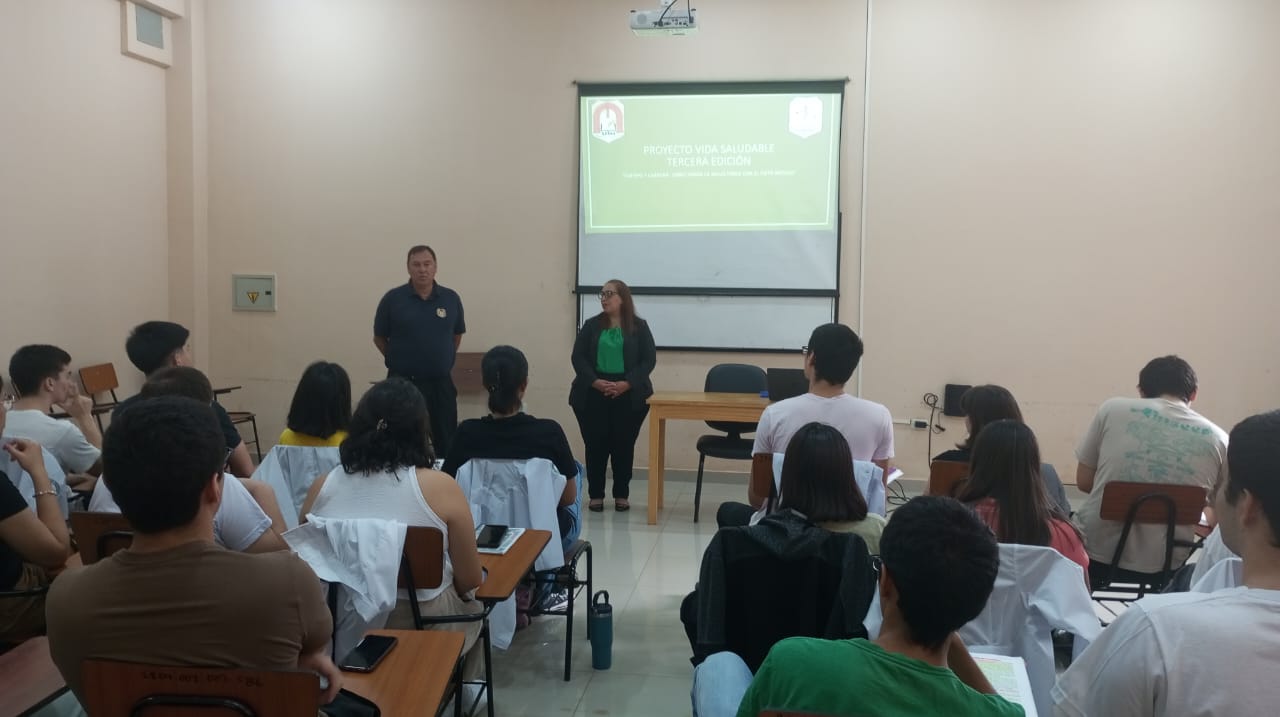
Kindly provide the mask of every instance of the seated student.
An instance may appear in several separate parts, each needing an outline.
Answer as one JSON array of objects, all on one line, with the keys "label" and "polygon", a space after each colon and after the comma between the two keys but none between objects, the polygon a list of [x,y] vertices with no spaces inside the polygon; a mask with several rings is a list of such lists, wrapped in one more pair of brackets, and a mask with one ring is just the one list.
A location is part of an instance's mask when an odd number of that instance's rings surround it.
[{"label": "seated student", "polygon": [[[681,604],[681,619],[691,643],[695,665],[714,652],[732,650],[751,668],[757,667],[778,639],[799,635],[840,637],[866,634],[861,621],[873,599],[873,576],[869,543],[875,543],[877,553],[884,518],[867,512],[867,505],[850,477],[852,468],[847,441],[834,427],[814,422],[801,427],[791,439],[784,454],[778,507],[754,525],[722,529],[715,535],[703,555],[698,584]],[[750,586],[750,595],[742,596],[734,586]]]},{"label": "seated student", "polygon": [[[934,456],[933,461],[947,461],[968,463],[974,442],[985,426],[994,421],[1006,419],[1023,422],[1023,417],[1016,399],[1006,388],[996,385],[980,385],[969,388],[961,397],[960,406],[965,418],[967,437],[955,448]],[[1071,515],[1071,507],[1064,487],[1054,467],[1047,463],[1040,463],[1039,474],[1049,498],[1063,515]]]},{"label": "seated student", "polygon": [[560,425],[553,420],[536,418],[523,412],[523,400],[528,384],[528,363],[523,353],[514,347],[504,345],[491,348],[483,357],[481,366],[482,378],[489,395],[488,404],[491,415],[478,419],[467,419],[459,425],[442,468],[443,472],[456,476],[458,469],[472,459],[518,459],[545,458],[551,460],[567,479],[557,506],[557,513],[561,536],[570,536],[578,522],[572,507],[576,507],[578,493],[576,481],[578,470],[566,436]]},{"label": "seated student", "polygon": [[[1164,483],[1203,487],[1207,492],[1223,482],[1227,459],[1227,435],[1222,429],[1190,408],[1198,392],[1196,373],[1186,361],[1174,355],[1151,359],[1140,372],[1138,382],[1139,398],[1116,397],[1103,402],[1077,448],[1077,488],[1089,495],[1072,518],[1084,535],[1090,559],[1091,583],[1097,587],[1108,581],[1123,525],[1122,521],[1104,520],[1099,516],[1106,484],[1113,481]],[[1118,569],[1149,573],[1163,568],[1166,544],[1166,526],[1149,524],[1132,526]],[[1180,527],[1175,530],[1175,539],[1188,542],[1195,539],[1191,527]],[[1186,548],[1174,547],[1173,564],[1179,565],[1188,555]]]},{"label": "seated student", "polygon": [[[6,429],[9,435],[29,439],[40,444],[54,456],[67,474],[70,486],[87,488],[93,481],[83,479],[83,475],[96,476],[101,472],[100,459],[102,436],[92,412],[93,403],[89,397],[79,395],[79,390],[70,368],[71,356],[58,347],[46,345],[29,345],[19,349],[10,360],[9,373],[18,396],[9,412]],[[70,420],[55,420],[50,414],[56,407],[70,415]]]},{"label": "seated student", "polygon": [[775,510],[796,512],[822,528],[834,532],[854,533],[862,538],[871,554],[878,554],[881,535],[886,521],[884,517],[868,512],[867,504],[856,483],[848,480],[854,468],[848,445],[842,434],[832,426],[814,422],[801,427],[793,436],[786,449],[780,480],[780,493]]},{"label": "seated student", "polygon": [[[699,668],[694,685],[695,712],[702,717],[714,717],[736,709],[737,717],[756,717],[764,708],[838,716],[913,717],[920,715],[1023,715],[1024,709],[997,696],[954,632],[981,612],[994,586],[999,564],[997,545],[989,530],[958,502],[946,497],[917,497],[895,511],[882,535],[879,591],[884,621],[878,639],[826,640],[794,637],[777,643],[752,679],[730,656],[717,655]],[[743,677],[751,680],[739,704],[728,705],[742,688]]]},{"label": "seated student", "polygon": [[[37,588],[49,584],[50,572],[62,567],[70,552],[70,539],[57,496],[46,471],[41,447],[35,442],[25,439],[4,439],[0,445],[31,477],[35,487],[35,512],[31,510],[23,497],[5,474],[0,473],[0,591],[19,591]],[[45,628],[45,605],[44,594],[30,597],[0,599],[0,643],[17,642],[42,633]],[[6,417],[3,402],[0,402],[0,433],[4,429]]]},{"label": "seated student", "polygon": [[174,666],[237,667],[270,670],[313,670],[328,679],[329,688],[321,699],[328,703],[343,681],[327,654],[332,625],[320,581],[305,563],[288,550],[254,555],[227,550],[214,542],[214,517],[224,490],[225,441],[210,405],[183,397],[169,396],[144,400],[111,421],[104,444],[104,483],[111,489],[135,533],[131,547],[94,564],[62,573],[46,597],[50,656],[77,698],[83,702],[82,661],[95,658]]},{"label": "seated student", "polygon": [[[482,570],[475,540],[475,528],[467,500],[457,484],[449,475],[430,469],[434,461],[429,442],[429,427],[425,401],[413,384],[403,378],[390,378],[373,385],[359,402],[351,420],[348,437],[340,447],[342,465],[314,481],[303,505],[300,520],[305,521],[308,515],[334,519],[374,518],[439,529],[444,533],[446,549],[442,584],[437,588],[417,591],[423,615],[452,615],[481,612],[482,605],[470,597],[482,580]],[[482,625],[479,621],[430,626],[430,629],[454,630],[466,633],[467,677],[475,676],[481,664],[475,645]],[[407,611],[398,610],[391,620],[398,623]]]},{"label": "seated student", "polygon": [[[238,479],[228,475],[214,517],[214,535],[216,543],[234,551],[257,553],[288,549],[287,545],[278,533],[283,529],[283,522],[273,491],[259,481]],[[192,399],[204,405],[210,405],[212,401],[212,388],[206,376],[196,368],[175,366],[158,370],[150,376],[139,394],[140,400],[165,396],[180,396]],[[121,512],[109,483],[103,481],[98,485],[90,501],[89,511],[117,513]],[[134,407],[145,411],[146,402],[139,400]]]},{"label": "seated student", "polygon": [[340,445],[347,435],[347,428],[351,418],[351,387],[347,372],[338,364],[325,361],[317,361],[308,366],[301,378],[295,391],[287,418],[287,427],[280,435],[278,444],[288,446],[321,447],[335,447]]},{"label": "seated student", "polygon": [[970,456],[970,475],[956,498],[974,509],[975,513],[995,534],[998,542],[1051,547],[1082,567],[1087,581],[1089,560],[1079,533],[1066,516],[1050,502],[1039,474],[1040,460],[1038,445],[1034,433],[1023,423],[1012,420],[999,420],[988,424],[978,435]]},{"label": "seated student", "polygon": [[1280,684],[1272,680],[1280,661],[1276,645],[1280,643],[1280,410],[1247,418],[1231,430],[1227,451],[1228,471],[1214,501],[1224,543],[1242,559],[1243,586],[1206,593],[1188,592],[1152,595],[1131,604],[1067,669],[1051,692],[1057,716],[1152,717],[1170,715],[1273,715],[1280,700]]},{"label": "seated student", "polygon": [[[161,321],[149,321],[135,327],[126,341],[126,352],[131,362],[147,376],[162,368],[173,366],[191,366],[193,362],[189,341],[189,331],[179,324]],[[254,467],[250,454],[238,430],[223,407],[215,402],[213,408],[224,436],[226,448],[231,452],[226,462],[230,472],[238,477],[247,478],[252,475]],[[120,402],[113,411],[113,417],[137,400],[140,396],[133,396]]]},{"label": "seated student", "polygon": [[[766,408],[758,422],[752,454],[783,452],[795,432],[809,422],[820,422],[836,427],[848,442],[853,460],[873,461],[888,475],[890,461],[894,452],[892,418],[886,406],[845,393],[845,385],[857,367],[864,350],[862,340],[847,326],[831,323],[815,328],[804,351],[804,372],[809,381],[809,391],[805,394],[773,403]],[[719,527],[746,525],[768,496],[756,496],[748,489],[748,504],[728,502],[722,504],[716,513]]]}]

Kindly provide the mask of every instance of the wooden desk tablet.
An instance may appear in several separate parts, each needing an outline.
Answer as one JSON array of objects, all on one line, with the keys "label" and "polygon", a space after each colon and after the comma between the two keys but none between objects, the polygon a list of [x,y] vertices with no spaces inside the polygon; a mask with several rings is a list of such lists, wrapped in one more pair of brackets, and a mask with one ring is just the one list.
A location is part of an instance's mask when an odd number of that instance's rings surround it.
[{"label": "wooden desk tablet", "polygon": [[723,421],[756,422],[770,402],[768,398],[752,394],[704,392],[689,392],[656,392],[647,400],[650,408],[648,487],[648,525],[656,524],[659,510],[663,505],[663,486],[665,455],[665,420]]},{"label": "wooden desk tablet", "polygon": [[464,633],[444,630],[374,630],[366,634],[395,637],[398,643],[371,673],[343,672],[343,687],[377,703],[383,715],[396,716],[407,715],[436,715],[455,672],[455,667],[461,655],[465,639]]},{"label": "wooden desk tablet", "polygon": [[0,656],[0,717],[15,717],[33,710],[50,702],[68,689],[65,682],[51,659],[47,637],[40,636],[26,641]]},{"label": "wooden desk tablet", "polygon": [[545,530],[526,529],[504,555],[480,553],[481,564],[487,572],[484,581],[476,591],[476,598],[485,602],[499,602],[511,596],[520,581],[528,572],[550,539],[552,532]]}]

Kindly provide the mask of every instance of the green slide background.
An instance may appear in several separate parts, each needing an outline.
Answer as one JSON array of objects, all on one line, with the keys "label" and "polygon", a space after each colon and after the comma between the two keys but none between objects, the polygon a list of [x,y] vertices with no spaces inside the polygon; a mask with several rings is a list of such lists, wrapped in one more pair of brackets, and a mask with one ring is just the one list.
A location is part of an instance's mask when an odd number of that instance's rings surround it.
[{"label": "green slide background", "polygon": [[[839,94],[758,94],[754,95],[685,95],[598,97],[581,97],[581,151],[585,233],[685,232],[834,229],[837,211]],[[670,167],[666,156],[644,155],[645,145],[764,144],[774,144],[774,153],[752,153],[750,166]],[[591,136],[591,105],[606,98],[621,101],[624,111],[623,136],[610,144]],[[823,126],[819,133],[803,139],[788,131],[790,101],[795,97],[816,97],[823,99]],[[692,153],[670,156],[712,159],[729,155]]]}]

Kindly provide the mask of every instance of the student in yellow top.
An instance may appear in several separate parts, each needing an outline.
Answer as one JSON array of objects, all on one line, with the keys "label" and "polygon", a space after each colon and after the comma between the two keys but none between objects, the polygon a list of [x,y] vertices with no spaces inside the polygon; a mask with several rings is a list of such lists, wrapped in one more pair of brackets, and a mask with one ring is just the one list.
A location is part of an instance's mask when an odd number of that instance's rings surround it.
[{"label": "student in yellow top", "polygon": [[280,436],[278,443],[285,446],[338,447],[347,438],[347,430],[351,417],[351,389],[348,374],[339,364],[325,361],[318,361],[308,366],[300,380],[292,400],[287,419],[287,427]]}]

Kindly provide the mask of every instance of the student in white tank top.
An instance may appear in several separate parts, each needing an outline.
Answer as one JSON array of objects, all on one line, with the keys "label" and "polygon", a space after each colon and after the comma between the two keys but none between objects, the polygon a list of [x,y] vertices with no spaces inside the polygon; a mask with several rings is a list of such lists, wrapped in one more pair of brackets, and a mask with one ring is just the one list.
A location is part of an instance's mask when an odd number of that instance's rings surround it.
[{"label": "student in white tank top", "polygon": [[[414,385],[403,379],[391,378],[374,385],[361,399],[351,419],[348,438],[340,446],[341,465],[313,483],[301,510],[300,521],[310,514],[331,519],[375,518],[440,529],[445,537],[444,577],[440,588],[418,591],[420,605],[423,615],[446,615],[481,612],[482,605],[470,597],[482,580],[482,570],[475,542],[475,528],[465,495],[451,477],[430,468],[435,458],[431,449],[425,401]],[[480,622],[438,625],[428,628],[466,631],[467,671],[469,677],[480,664],[472,648],[479,634]],[[404,600],[390,620],[397,623],[397,615],[408,611]]]}]

